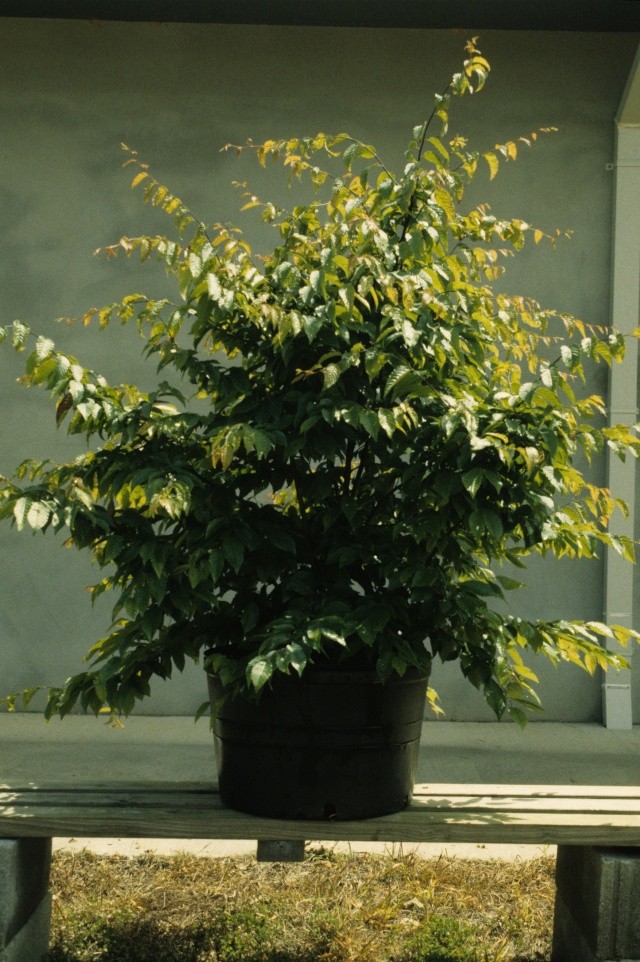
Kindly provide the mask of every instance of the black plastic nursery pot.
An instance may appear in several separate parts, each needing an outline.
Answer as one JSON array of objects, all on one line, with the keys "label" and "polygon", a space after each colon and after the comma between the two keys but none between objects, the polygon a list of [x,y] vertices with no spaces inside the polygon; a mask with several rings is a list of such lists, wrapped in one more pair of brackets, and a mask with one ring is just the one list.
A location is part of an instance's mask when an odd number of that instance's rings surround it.
[{"label": "black plastic nursery pot", "polygon": [[227,695],[216,677],[208,675],[220,795],[224,805],[246,813],[283,819],[360,819],[393,813],[406,807],[412,799],[428,678],[411,671],[382,683],[374,669],[355,670],[338,666],[318,668],[310,665],[301,677],[280,675],[256,698]]}]

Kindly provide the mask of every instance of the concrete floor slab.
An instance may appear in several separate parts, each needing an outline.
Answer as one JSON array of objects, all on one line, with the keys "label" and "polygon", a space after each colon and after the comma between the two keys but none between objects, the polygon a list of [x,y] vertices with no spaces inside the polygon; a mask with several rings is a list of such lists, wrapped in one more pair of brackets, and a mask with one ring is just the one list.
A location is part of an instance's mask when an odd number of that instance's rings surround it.
[{"label": "concrete floor slab", "polygon": [[[0,714],[0,784],[9,787],[32,785],[47,787],[58,785],[107,784],[115,780],[188,782],[215,780],[215,763],[212,737],[205,719],[196,724],[191,717],[131,717],[120,730],[111,728],[100,718],[73,716],[47,723],[37,713]],[[532,723],[523,730],[511,723],[478,723],[433,721],[424,723],[417,781],[436,782],[640,785],[640,725],[628,731],[608,730],[598,724],[560,723]]]}]

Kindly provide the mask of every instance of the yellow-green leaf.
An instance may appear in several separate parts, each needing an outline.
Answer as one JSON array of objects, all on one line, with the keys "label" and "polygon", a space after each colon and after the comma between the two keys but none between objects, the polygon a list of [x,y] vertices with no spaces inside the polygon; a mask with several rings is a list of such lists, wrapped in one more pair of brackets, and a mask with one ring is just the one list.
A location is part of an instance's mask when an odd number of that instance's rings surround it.
[{"label": "yellow-green leaf", "polygon": [[490,180],[493,180],[497,173],[499,168],[499,162],[498,158],[495,153],[487,152],[482,155],[486,161],[489,167],[490,175]]}]

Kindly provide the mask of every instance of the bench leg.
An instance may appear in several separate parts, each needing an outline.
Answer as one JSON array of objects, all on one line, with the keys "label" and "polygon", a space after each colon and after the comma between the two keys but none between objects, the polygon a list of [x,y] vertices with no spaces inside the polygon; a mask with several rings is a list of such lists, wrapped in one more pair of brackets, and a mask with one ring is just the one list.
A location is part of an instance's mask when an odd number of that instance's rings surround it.
[{"label": "bench leg", "polygon": [[298,862],[304,860],[305,841],[269,840],[258,840],[257,847],[257,861],[262,862]]},{"label": "bench leg", "polygon": [[0,839],[0,962],[40,962],[48,949],[50,929],[51,907],[51,896],[49,892],[49,877],[51,858],[51,839],[45,838],[29,839]]},{"label": "bench leg", "polygon": [[556,878],[557,885],[553,941],[552,962],[640,962],[640,848],[606,848],[562,845],[558,847]]}]

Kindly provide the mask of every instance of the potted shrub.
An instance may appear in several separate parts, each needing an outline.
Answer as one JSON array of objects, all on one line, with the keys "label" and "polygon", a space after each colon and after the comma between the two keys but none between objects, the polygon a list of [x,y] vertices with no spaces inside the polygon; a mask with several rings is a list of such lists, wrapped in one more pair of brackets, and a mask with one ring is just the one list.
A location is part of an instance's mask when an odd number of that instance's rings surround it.
[{"label": "potted shrub", "polygon": [[[311,199],[287,212],[248,193],[244,208],[256,207],[275,230],[276,244],[266,256],[255,256],[239,231],[200,222],[127,147],[127,160],[146,201],[162,208],[176,222],[176,236],[125,237],[105,251],[159,260],[178,286],[176,302],[135,294],[83,316],[105,328],[112,319],[138,324],[147,357],[158,364],[158,386],[152,391],[113,385],[66,354],[18,321],[3,330],[4,339],[27,353],[25,381],[52,392],[56,421],[91,440],[89,451],[67,464],[25,462],[0,488],[0,514],[22,529],[69,531],[69,544],[91,553],[105,574],[91,592],[116,592],[112,629],[88,651],[88,668],[48,691],[45,715],[66,715],[77,703],[85,710],[129,714],[155,677],[166,678],[189,659],[202,660],[211,680],[225,798],[238,807],[281,815],[362,816],[401,807],[408,800],[427,679],[433,659],[456,660],[471,684],[482,690],[495,713],[522,722],[537,703],[531,670],[521,657],[528,650],[593,670],[624,662],[600,643],[609,635],[624,643],[637,634],[621,627],[575,621],[527,621],[500,606],[501,598],[519,584],[499,566],[520,567],[533,552],[592,559],[604,545],[632,559],[632,545],[608,531],[609,517],[622,503],[587,479],[578,465],[608,445],[622,457],[638,452],[634,432],[602,425],[603,400],[577,390],[590,363],[617,363],[624,356],[623,336],[496,290],[502,256],[547,236],[518,218],[499,220],[485,204],[464,208],[464,189],[481,168],[494,177],[500,163],[536,139],[536,133],[480,154],[446,132],[451,99],[481,90],[490,66],[471,41],[463,67],[436,101],[431,117],[412,131],[403,172],[393,173],[372,147],[341,133],[246,145],[263,165],[274,161],[313,188]],[[271,807],[261,799],[278,757],[292,782]],[[365,729],[359,736],[332,733],[339,719],[352,726],[351,708]],[[227,743],[249,731],[239,762]],[[340,792],[368,778],[360,794],[344,803]],[[360,767],[353,750],[358,737],[370,759]],[[379,785],[382,768],[393,774],[389,793]],[[291,723],[290,744],[271,744]],[[230,784],[231,774],[245,779],[241,797]],[[313,745],[326,753],[319,763],[309,761]],[[318,716],[322,733],[307,732]]]}]

